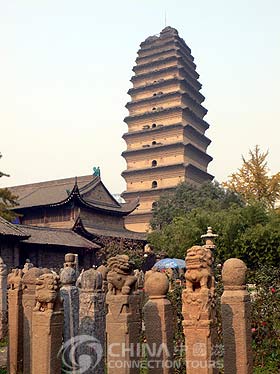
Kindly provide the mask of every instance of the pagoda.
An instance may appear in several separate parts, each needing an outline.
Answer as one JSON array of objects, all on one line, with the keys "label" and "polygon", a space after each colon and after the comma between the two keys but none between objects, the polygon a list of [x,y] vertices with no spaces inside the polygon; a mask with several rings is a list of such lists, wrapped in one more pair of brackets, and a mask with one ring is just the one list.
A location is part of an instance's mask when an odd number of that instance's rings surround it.
[{"label": "pagoda", "polygon": [[128,92],[132,99],[126,106],[130,114],[124,119],[129,129],[123,136],[128,148],[122,153],[127,163],[127,168],[122,174],[126,182],[126,189],[122,195],[127,202],[139,197],[139,207],[126,217],[126,228],[134,231],[143,232],[148,230],[153,208],[162,193],[174,190],[178,184],[185,181],[197,185],[213,180],[213,176],[207,172],[207,167],[212,158],[206,151],[211,141],[205,136],[205,132],[209,128],[209,124],[203,119],[208,111],[201,105],[205,98],[200,92],[202,85],[198,82],[199,75],[196,71],[196,66],[190,49],[174,28],[166,27],[158,35],[149,37],[141,44],[133,70],[135,74],[131,79],[133,86]]}]

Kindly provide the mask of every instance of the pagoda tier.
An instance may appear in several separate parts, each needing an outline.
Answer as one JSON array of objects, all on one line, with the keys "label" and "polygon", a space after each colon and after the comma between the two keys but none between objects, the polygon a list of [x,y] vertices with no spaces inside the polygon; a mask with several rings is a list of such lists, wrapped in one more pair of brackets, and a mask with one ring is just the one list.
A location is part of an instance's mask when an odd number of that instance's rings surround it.
[{"label": "pagoda tier", "polygon": [[213,176],[207,173],[207,167],[212,158],[206,152],[207,148],[211,141],[204,134],[210,125],[203,119],[207,112],[202,103],[205,98],[200,92],[202,86],[198,80],[199,75],[196,71],[196,66],[190,49],[174,28],[166,27],[159,35],[147,38],[141,45],[133,70],[135,74],[131,79],[133,86],[128,92],[132,99],[126,106],[130,114],[124,119],[129,129],[123,136],[128,148],[122,153],[127,163],[127,169],[121,174],[126,181],[127,187],[122,196],[128,201],[138,197],[140,203],[137,209],[126,217],[126,227],[135,231],[144,231],[149,229],[149,223],[152,216],[152,210],[160,196],[164,192],[174,190],[178,184],[185,181],[198,185],[206,181],[212,180]]}]

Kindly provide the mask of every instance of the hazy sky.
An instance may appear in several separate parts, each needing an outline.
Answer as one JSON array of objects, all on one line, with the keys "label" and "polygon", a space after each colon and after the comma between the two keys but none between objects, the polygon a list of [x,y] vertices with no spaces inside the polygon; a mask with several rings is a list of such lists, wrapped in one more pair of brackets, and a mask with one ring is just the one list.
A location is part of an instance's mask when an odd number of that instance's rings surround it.
[{"label": "hazy sky", "polygon": [[167,24],[176,28],[192,50],[200,80],[208,114],[205,118],[211,125],[206,134],[213,141],[207,151],[215,159],[210,163],[209,171],[220,182],[241,165],[241,154],[248,155],[248,149],[259,144],[263,150],[270,149],[269,165],[273,173],[279,171],[280,119],[279,91],[280,75],[280,0],[237,0],[233,1],[203,0],[121,0],[117,1],[73,0],[0,0],[0,151],[3,155],[0,165],[0,170],[11,173],[11,178],[1,178],[1,186],[21,184],[80,175],[90,174],[93,166],[100,166],[103,180],[112,193],[122,192],[126,186],[120,174],[127,167],[120,153],[127,147],[121,137],[128,130],[122,119],[128,114],[125,105],[129,98],[126,92],[131,86],[130,79],[139,44],[148,36],[159,33],[165,25],[165,11],[167,15]]}]

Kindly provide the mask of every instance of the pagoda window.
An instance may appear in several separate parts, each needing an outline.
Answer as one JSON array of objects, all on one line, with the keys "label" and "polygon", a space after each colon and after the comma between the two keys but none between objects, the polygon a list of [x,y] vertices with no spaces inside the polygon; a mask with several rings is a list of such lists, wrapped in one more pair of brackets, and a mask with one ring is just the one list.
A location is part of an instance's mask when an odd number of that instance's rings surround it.
[{"label": "pagoda window", "polygon": [[157,96],[157,93],[154,93],[153,96]]},{"label": "pagoda window", "polygon": [[152,141],[152,145],[156,145],[158,143],[156,141]]},{"label": "pagoda window", "polygon": [[152,128],[155,128],[157,126],[154,122],[152,125]]},{"label": "pagoda window", "polygon": [[157,161],[156,160],[152,160],[152,167],[156,167],[157,165]]},{"label": "pagoda window", "polygon": [[158,109],[155,107],[152,108],[153,112],[154,111]]},{"label": "pagoda window", "polygon": [[153,181],[152,184],[152,188],[157,188],[158,186],[157,181]]},{"label": "pagoda window", "polygon": [[152,203],[152,209],[155,209],[158,205],[158,203],[156,201]]}]

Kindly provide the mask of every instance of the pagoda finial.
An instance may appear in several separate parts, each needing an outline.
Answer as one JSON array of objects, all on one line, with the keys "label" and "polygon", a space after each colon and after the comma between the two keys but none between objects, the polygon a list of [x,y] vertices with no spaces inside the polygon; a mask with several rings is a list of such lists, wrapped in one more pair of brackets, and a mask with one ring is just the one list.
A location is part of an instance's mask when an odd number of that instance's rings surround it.
[{"label": "pagoda finial", "polygon": [[218,234],[214,234],[212,230],[212,227],[209,226],[207,229],[207,233],[202,235],[201,234],[201,238],[205,240],[205,246],[211,249],[215,249],[216,245],[215,247],[214,240],[219,236]]}]

